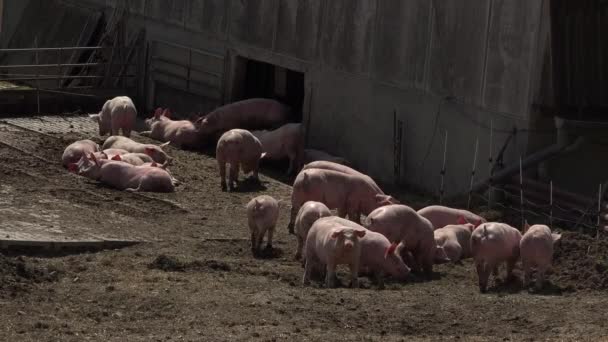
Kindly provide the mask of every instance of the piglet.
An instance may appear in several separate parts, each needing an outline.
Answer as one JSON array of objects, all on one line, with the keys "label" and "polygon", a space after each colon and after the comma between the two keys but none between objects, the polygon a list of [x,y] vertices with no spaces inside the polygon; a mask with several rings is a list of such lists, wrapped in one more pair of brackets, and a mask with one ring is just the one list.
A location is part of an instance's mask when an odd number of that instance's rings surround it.
[{"label": "piglet", "polygon": [[380,288],[384,288],[384,275],[389,275],[395,279],[401,281],[405,280],[410,272],[410,269],[398,254],[397,248],[397,244],[391,244],[385,236],[379,233],[368,230],[363,238],[360,239],[361,250],[360,261],[360,267],[363,273],[370,273],[375,275]]},{"label": "piglet", "polygon": [[288,123],[274,130],[261,130],[251,131],[252,134],[258,138],[262,145],[264,156],[262,158],[272,160],[280,160],[285,158],[289,158],[289,166],[287,172],[288,175],[292,174],[295,170],[297,159],[303,148],[301,125],[300,123]]},{"label": "piglet", "polygon": [[173,159],[165,153],[162,148],[169,145],[170,141],[159,145],[138,143],[128,138],[120,136],[111,136],[105,140],[103,146],[102,145],[103,150],[110,149],[122,149],[132,153],[143,153],[149,155],[155,162],[163,164],[166,162],[171,163]]},{"label": "piglet", "polygon": [[330,210],[324,203],[313,201],[306,201],[299,210],[295,220],[295,232],[297,240],[297,247],[295,255],[295,259],[298,260],[301,258],[304,244],[310,228],[314,223],[314,222],[320,218],[330,216],[332,215]]},{"label": "piglet", "polygon": [[118,135],[121,129],[124,136],[129,137],[131,132],[135,125],[137,113],[135,106],[130,98],[126,96],[119,96],[105,102],[100,113],[98,114],[89,115],[92,119],[98,123],[100,136],[103,136],[110,132],[112,136]]},{"label": "piglet", "polygon": [[194,123],[188,120],[171,120],[171,111],[168,109],[157,108],[152,117],[145,120],[145,125],[150,130],[139,133],[142,135],[151,137],[153,139],[165,142],[169,142],[179,148],[196,148],[200,145],[201,139],[201,135],[197,127],[195,127]]},{"label": "piglet", "polygon": [[311,274],[315,271],[319,272],[326,268],[325,284],[327,288],[331,288],[335,287],[336,274],[336,265],[345,264],[349,265],[351,278],[351,287],[358,288],[358,278],[361,250],[360,239],[366,235],[366,229],[350,221],[337,217],[325,217],[319,219],[313,224],[308,233],[305,246],[305,269],[303,279],[303,285],[307,285],[310,281]]},{"label": "piglet", "polygon": [[452,225],[448,225],[434,231],[434,237],[437,248],[435,259],[435,263],[442,263],[448,261],[454,262],[454,263],[471,256],[470,245],[470,240],[472,232],[475,228],[474,224],[466,223],[468,224]]},{"label": "piglet", "polygon": [[267,232],[267,241],[266,250],[272,250],[272,240],[275,227],[278,219],[279,211],[278,203],[273,197],[266,195],[261,195],[249,201],[246,207],[249,227],[251,235],[251,249],[254,256],[258,255],[260,251],[264,236]]},{"label": "piglet", "polygon": [[475,262],[479,283],[479,288],[481,292],[486,292],[489,278],[491,271],[497,278],[500,263],[506,262],[506,279],[511,278],[513,269],[520,255],[520,247],[521,233],[515,228],[503,223],[490,222],[492,223],[483,223],[474,230],[471,237],[471,251]]},{"label": "piglet", "polygon": [[87,156],[91,153],[98,152],[99,150],[99,145],[93,141],[86,139],[88,140],[80,140],[73,143],[66,147],[62,156],[62,165],[67,168],[71,171],[75,171],[75,165],[83,156]]},{"label": "piglet", "polygon": [[469,211],[465,210],[436,205],[432,205],[418,210],[418,214],[428,219],[433,225],[435,230],[448,225],[454,225],[458,224],[471,223],[477,226],[487,221],[484,218]]},{"label": "piglet", "polygon": [[217,144],[216,151],[216,155],[221,181],[221,190],[227,191],[226,180],[226,164],[230,164],[229,183],[230,190],[234,189],[234,184],[238,182],[239,169],[241,165],[244,173],[253,172],[253,178],[259,181],[258,175],[259,161],[262,155],[262,146],[259,140],[247,130],[241,129],[232,129],[221,136]]},{"label": "piglet", "polygon": [[526,221],[525,232],[519,244],[524,276],[523,282],[524,288],[529,286],[533,268],[536,270],[536,289],[542,288],[547,270],[551,268],[554,248],[554,244],[561,239],[561,234],[552,233],[549,227],[545,225],[537,225],[529,226]]}]

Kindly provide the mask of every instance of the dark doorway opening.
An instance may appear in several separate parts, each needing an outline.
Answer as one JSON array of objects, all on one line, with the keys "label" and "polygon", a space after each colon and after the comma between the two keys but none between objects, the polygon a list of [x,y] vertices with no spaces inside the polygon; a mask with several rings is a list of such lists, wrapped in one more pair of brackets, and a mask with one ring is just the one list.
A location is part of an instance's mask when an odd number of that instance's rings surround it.
[{"label": "dark doorway opening", "polygon": [[293,115],[292,122],[302,122],[302,108],[304,100],[304,73],[299,72],[278,66],[272,64],[239,57],[235,69],[235,73],[232,101],[237,101],[250,98],[270,98],[281,102],[291,107]]}]

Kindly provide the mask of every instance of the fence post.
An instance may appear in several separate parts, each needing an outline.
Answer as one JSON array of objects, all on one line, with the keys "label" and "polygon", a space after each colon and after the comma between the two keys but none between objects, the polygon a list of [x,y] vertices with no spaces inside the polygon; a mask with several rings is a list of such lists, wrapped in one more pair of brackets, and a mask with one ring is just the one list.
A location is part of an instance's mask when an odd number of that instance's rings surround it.
[{"label": "fence post", "polygon": [[442,201],[444,193],[444,179],[446,172],[446,162],[447,148],[448,136],[448,132],[447,130],[445,131],[444,146],[443,163],[442,168],[440,172],[441,179],[440,188],[439,204],[442,204]]},{"label": "fence post", "polygon": [[600,223],[601,211],[602,189],[602,185],[600,182],[599,186],[598,195],[598,203],[597,220],[596,235],[596,239],[599,239],[600,229]]},{"label": "fence post", "polygon": [[190,47],[189,52],[188,62],[187,75],[187,86],[186,88],[189,92],[190,90],[190,82],[191,74],[192,56],[192,50]]},{"label": "fence post", "polygon": [[38,43],[37,36],[35,36],[34,42],[34,46],[36,50],[35,53],[36,74],[36,88],[37,108],[37,114],[40,114],[40,93],[39,74],[39,69],[38,64],[39,66],[39,60]]},{"label": "fence post", "polygon": [[476,164],[478,152],[479,138],[480,137],[477,137],[475,147],[474,157],[473,162],[471,174],[470,185],[468,199],[467,209],[470,209],[471,200],[474,178],[476,170]]},{"label": "fence post", "polygon": [[492,209],[492,204],[493,198],[492,200],[493,192],[493,184],[492,180],[493,170],[492,172],[493,164],[493,120],[491,120],[490,123],[490,134],[489,155],[489,178],[488,185],[489,183],[488,194],[488,209]]}]

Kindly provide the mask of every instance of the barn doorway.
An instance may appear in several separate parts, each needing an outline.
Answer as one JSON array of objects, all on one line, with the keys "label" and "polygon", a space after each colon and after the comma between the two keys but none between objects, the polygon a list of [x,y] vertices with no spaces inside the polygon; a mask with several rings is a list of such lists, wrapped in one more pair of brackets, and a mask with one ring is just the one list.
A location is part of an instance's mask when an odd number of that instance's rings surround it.
[{"label": "barn doorway", "polygon": [[267,63],[242,57],[237,57],[234,70],[233,85],[231,102],[256,97],[273,99],[281,102],[291,107],[293,112],[292,122],[302,122],[302,110],[304,99],[304,73]]}]

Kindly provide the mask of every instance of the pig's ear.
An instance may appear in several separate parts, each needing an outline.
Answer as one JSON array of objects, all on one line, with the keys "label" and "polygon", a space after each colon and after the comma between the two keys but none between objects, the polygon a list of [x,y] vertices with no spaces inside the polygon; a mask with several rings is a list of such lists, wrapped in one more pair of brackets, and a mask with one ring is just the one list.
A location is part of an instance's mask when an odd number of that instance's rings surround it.
[{"label": "pig's ear", "polygon": [[466,219],[461,215],[459,216],[458,216],[457,220],[457,224],[462,225],[466,224],[467,223],[468,223]]},{"label": "pig's ear", "polygon": [[450,259],[445,252],[443,246],[436,246],[435,258],[435,262],[438,263],[446,263],[451,261]]},{"label": "pig's ear", "polygon": [[341,230],[336,230],[332,232],[331,237],[333,239],[335,239],[340,236],[343,235],[343,230],[339,229]]},{"label": "pig's ear", "polygon": [[160,117],[163,113],[162,108],[161,109],[160,107],[156,109],[153,116],[154,116],[155,119],[159,119]]},{"label": "pig's ear", "polygon": [[69,163],[67,166],[68,171],[74,173],[76,173],[78,169],[78,167],[76,163]]},{"label": "pig's ear", "polygon": [[362,238],[366,235],[366,231],[364,230],[355,230],[355,232],[354,232],[357,237]]},{"label": "pig's ear", "polygon": [[117,161],[122,161],[122,159],[120,155],[118,154],[114,156],[110,159],[112,160]]},{"label": "pig's ear", "polygon": [[151,164],[152,167],[158,167],[158,165],[154,160]]},{"label": "pig's ear", "polygon": [[384,256],[385,260],[390,254],[394,253],[398,245],[398,243],[394,242],[385,250]]},{"label": "pig's ear", "polygon": [[150,147],[145,147],[144,149],[144,153],[150,156],[151,155],[154,153],[154,149]]},{"label": "pig's ear", "polygon": [[172,142],[168,141],[164,143],[159,145],[160,148],[163,148],[167,146]]},{"label": "pig's ear", "polygon": [[558,242],[561,238],[561,234],[556,233],[552,233],[552,237],[553,243],[554,243]]}]

